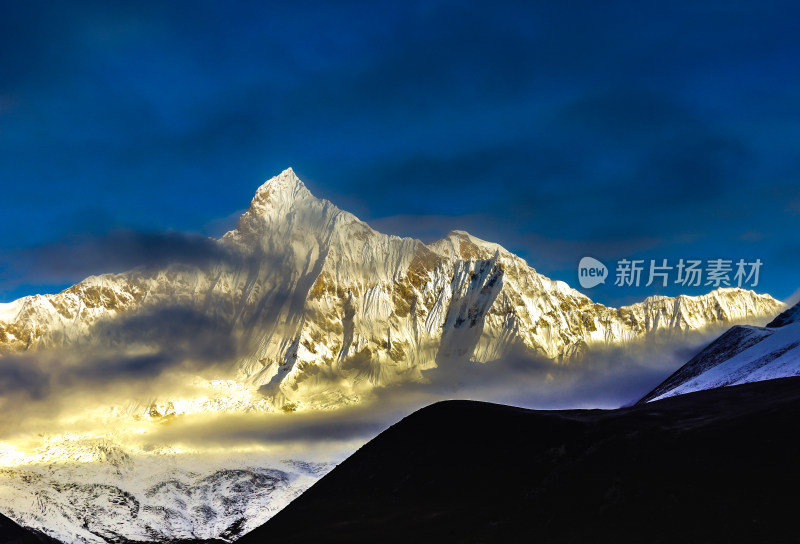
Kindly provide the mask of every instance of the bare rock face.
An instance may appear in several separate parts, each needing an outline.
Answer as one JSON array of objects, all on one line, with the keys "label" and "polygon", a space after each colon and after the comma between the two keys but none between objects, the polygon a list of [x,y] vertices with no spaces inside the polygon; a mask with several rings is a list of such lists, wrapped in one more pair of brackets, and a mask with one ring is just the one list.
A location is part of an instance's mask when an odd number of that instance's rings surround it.
[{"label": "bare rock face", "polygon": [[561,281],[552,281],[500,246],[456,230],[429,246],[418,240],[382,234],[331,203],[314,197],[290,168],[261,186],[235,229],[217,241],[221,255],[204,266],[175,264],[163,269],[137,269],[126,273],[91,277],[59,294],[30,296],[0,306],[0,354],[93,344],[97,328],[126,316],[166,307],[184,307],[214,320],[229,331],[238,346],[229,378],[259,391],[270,407],[333,407],[354,403],[375,387],[423,379],[422,372],[448,361],[492,362],[516,348],[558,363],[576,359],[593,348],[636,341],[652,335],[675,335],[725,323],[766,320],[784,307],[769,295],[725,287],[703,296],[652,297],[631,306],[611,308],[598,304]]}]

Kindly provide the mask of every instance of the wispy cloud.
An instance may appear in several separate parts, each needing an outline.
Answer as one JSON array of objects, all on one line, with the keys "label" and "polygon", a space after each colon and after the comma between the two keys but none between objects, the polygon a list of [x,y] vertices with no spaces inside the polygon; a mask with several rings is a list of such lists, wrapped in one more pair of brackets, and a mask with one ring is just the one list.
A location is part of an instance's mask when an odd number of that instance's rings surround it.
[{"label": "wispy cloud", "polygon": [[365,398],[365,403],[333,411],[280,414],[220,414],[212,416],[187,416],[168,426],[155,429],[149,439],[199,448],[211,444],[243,447],[254,444],[298,448],[310,447],[336,449],[336,444],[361,444],[415,410],[437,401],[449,399],[469,399],[510,404],[538,409],[613,408],[635,402],[695,354],[717,331],[709,331],[704,335],[698,335],[673,344],[645,344],[613,349],[595,351],[582,361],[566,365],[557,365],[550,361],[521,353],[485,364],[456,361],[425,372],[426,382],[401,384],[379,389]]},{"label": "wispy cloud", "polygon": [[[418,408],[439,400],[461,398],[506,403],[542,409],[577,408],[610,408],[634,402],[680,366],[717,330],[666,343],[634,343],[625,347],[594,350],[583,360],[561,365],[521,351],[484,364],[452,359],[424,373],[425,382],[399,384],[378,389],[364,395],[363,404],[334,410],[290,413],[251,413],[240,411],[221,413],[190,413],[161,424],[151,423],[146,434],[131,438],[151,444],[181,444],[193,448],[268,446],[295,447],[361,443]],[[5,411],[0,438],[35,432],[55,432],[105,429],[113,433],[114,421],[130,421],[131,413],[111,416],[111,407],[138,406],[141,412],[152,400],[206,395],[196,378],[212,379],[232,375],[239,341],[228,322],[180,307],[163,307],[96,326],[92,342],[63,349],[0,358],[0,409]]]},{"label": "wispy cloud", "polygon": [[242,341],[234,335],[230,322],[184,307],[170,306],[155,308],[125,316],[118,320],[99,322],[84,341],[67,347],[0,357],[0,407],[4,412],[3,425],[5,431],[25,425],[25,418],[31,414],[56,416],[65,414],[75,417],[83,409],[137,402],[164,395],[173,395],[192,390],[192,383],[196,377],[229,374]]},{"label": "wispy cloud", "polygon": [[201,267],[223,262],[241,262],[245,259],[232,248],[203,235],[173,231],[159,232],[142,232],[124,229],[118,229],[103,233],[74,234],[52,242],[10,251],[5,257],[6,264],[0,285],[0,291],[12,290],[21,284],[77,282],[90,275],[121,272],[140,267],[151,269],[163,268],[171,264],[182,264]]}]

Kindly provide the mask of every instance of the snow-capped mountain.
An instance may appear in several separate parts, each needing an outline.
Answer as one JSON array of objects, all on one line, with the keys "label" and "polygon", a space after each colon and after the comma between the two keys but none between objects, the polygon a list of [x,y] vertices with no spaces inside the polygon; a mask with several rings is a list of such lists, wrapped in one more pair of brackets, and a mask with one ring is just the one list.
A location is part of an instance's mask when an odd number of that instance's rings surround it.
[{"label": "snow-capped mountain", "polygon": [[107,542],[168,542],[180,540],[233,540],[265,522],[332,468],[333,464],[274,459],[261,455],[230,454],[223,456],[159,454],[133,452],[109,441],[73,440],[54,444],[39,462],[0,468],[0,511],[20,524],[43,532],[66,544],[103,544]]},{"label": "snow-capped mountain", "polygon": [[660,333],[678,334],[724,323],[759,320],[780,310],[783,305],[770,296],[739,289],[722,288],[703,296],[652,297],[631,306],[612,308],[595,303],[563,282],[550,280],[506,249],[458,230],[431,244],[379,233],[351,214],[313,196],[290,168],[263,184],[234,229],[217,242],[222,256],[205,266],[173,265],[160,270],[144,269],[89,278],[58,294],[26,297],[0,306],[0,353],[40,351],[97,342],[99,328],[127,316],[162,307],[181,306],[210,317],[229,328],[237,344],[235,363],[218,395],[205,398],[201,404],[185,399],[173,403],[177,411],[288,407],[293,409],[334,407],[358,402],[375,387],[424,379],[422,372],[450,359],[490,362],[516,348],[558,362],[577,358],[595,347],[631,342]]},{"label": "snow-capped mountain", "polygon": [[[164,430],[187,423],[179,418],[233,416],[290,418],[281,412],[338,408],[366,401],[376,388],[426,380],[424,371],[465,361],[490,364],[510,353],[523,353],[558,364],[578,360],[591,350],[649,340],[669,341],[697,331],[738,322],[763,323],[784,306],[768,295],[723,287],[703,296],[653,297],[623,308],[604,307],[563,283],[540,275],[522,259],[499,246],[457,230],[433,244],[382,234],[326,200],[315,198],[290,169],[262,184],[234,230],[210,244],[215,250],[203,261],[91,277],[58,294],[29,296],[0,306],[0,364],[13,363],[30,384],[45,378],[59,403],[53,430],[38,429],[49,422],[43,407],[21,443],[0,442],[0,510],[21,524],[42,530],[66,542],[141,541],[217,538],[232,539],[267,519],[332,466],[252,456],[219,458],[194,448],[179,452],[158,438]],[[156,393],[151,391],[173,366],[161,366],[140,389],[119,387],[107,376],[145,361],[162,363],[171,356],[191,361],[178,367],[190,383],[169,382]],[[81,383],[98,375],[104,378],[82,395]]]},{"label": "snow-capped mountain", "polygon": [[641,403],[696,391],[746,383],[800,375],[800,302],[785,311],[764,327],[746,326],[735,326],[705,348],[671,376],[642,399]]}]

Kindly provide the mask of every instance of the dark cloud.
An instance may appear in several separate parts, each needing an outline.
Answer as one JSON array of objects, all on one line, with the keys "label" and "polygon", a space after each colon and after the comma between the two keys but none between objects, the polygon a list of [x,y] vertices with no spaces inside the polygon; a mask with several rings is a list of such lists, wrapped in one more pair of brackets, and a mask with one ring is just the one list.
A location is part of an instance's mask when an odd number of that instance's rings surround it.
[{"label": "dark cloud", "polygon": [[[170,387],[187,387],[179,381],[207,373],[222,374],[230,371],[240,346],[229,322],[217,317],[210,317],[190,308],[169,306],[150,309],[130,314],[113,321],[102,321],[93,327],[85,341],[63,348],[45,349],[32,353],[6,355],[0,358],[0,375],[3,379],[0,388],[0,401],[7,403],[21,398],[24,402],[60,405],[58,397],[84,392],[96,397],[122,395],[132,399],[153,396]],[[169,376],[171,372],[179,378],[177,383]]]},{"label": "dark cloud", "polygon": [[160,351],[190,354],[192,358],[204,361],[219,361],[230,357],[237,351],[232,336],[231,324],[218,317],[211,317],[196,310],[180,306],[168,306],[143,311],[124,317],[118,321],[102,322],[92,329],[92,338],[100,343],[114,346],[157,345]]},{"label": "dark cloud", "polygon": [[192,416],[182,417],[170,426],[154,430],[150,440],[191,445],[197,447],[207,447],[215,445],[225,445],[232,448],[245,445],[269,445],[273,447],[283,445],[306,445],[309,449],[330,443],[359,441],[365,442],[407,414],[396,405],[390,407],[385,406],[342,408],[333,412],[324,412],[248,414],[241,413]]},{"label": "dark cloud", "polygon": [[230,246],[222,245],[213,239],[197,234],[172,231],[162,232],[142,232],[118,229],[103,233],[72,234],[58,241],[13,251],[7,257],[6,272],[0,281],[0,292],[13,289],[22,283],[34,283],[77,282],[90,275],[122,272],[138,267],[155,269],[177,264],[201,267],[216,263],[245,263],[245,257],[239,254]]},{"label": "dark cloud", "polygon": [[[449,154],[434,149],[412,156],[368,164],[352,181],[356,194],[371,193],[388,207],[423,216],[449,214],[456,223],[465,212],[495,219],[505,213],[516,229],[508,229],[508,220],[498,224],[498,229],[508,236],[523,229],[541,236],[616,242],[643,235],[662,238],[691,229],[705,228],[730,206],[727,187],[738,185],[747,175],[748,150],[742,142],[720,134],[716,128],[659,94],[622,89],[604,94],[587,95],[537,119],[537,124],[522,134],[511,135],[489,147],[473,147]],[[464,200],[453,196],[462,194],[474,195],[471,209],[464,209]]]},{"label": "dark cloud", "polygon": [[9,396],[22,394],[34,399],[42,399],[49,391],[49,377],[40,369],[36,365],[35,358],[30,356],[7,356],[0,359],[0,396]]}]

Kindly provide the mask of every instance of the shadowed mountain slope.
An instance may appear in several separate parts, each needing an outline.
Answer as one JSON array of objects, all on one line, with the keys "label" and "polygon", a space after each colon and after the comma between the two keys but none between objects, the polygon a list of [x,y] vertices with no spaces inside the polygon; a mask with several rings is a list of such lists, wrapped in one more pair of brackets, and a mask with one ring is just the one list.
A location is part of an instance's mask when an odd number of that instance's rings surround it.
[{"label": "shadowed mountain slope", "polygon": [[800,378],[788,378],[684,395],[644,405],[614,410],[539,411],[467,401],[443,401],[412,414],[371,441],[267,523],[241,539],[240,544],[324,542],[760,542],[788,542],[795,533],[794,513],[800,474],[800,441],[796,432],[800,411]]},{"label": "shadowed mountain slope", "polygon": [[61,544],[56,540],[36,531],[22,527],[0,513],[0,544]]}]

